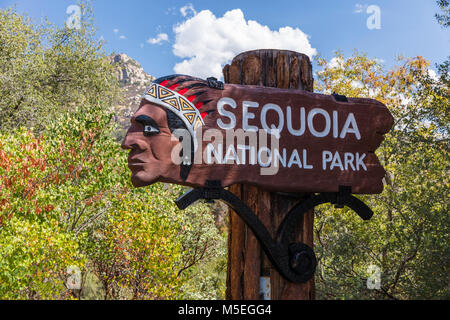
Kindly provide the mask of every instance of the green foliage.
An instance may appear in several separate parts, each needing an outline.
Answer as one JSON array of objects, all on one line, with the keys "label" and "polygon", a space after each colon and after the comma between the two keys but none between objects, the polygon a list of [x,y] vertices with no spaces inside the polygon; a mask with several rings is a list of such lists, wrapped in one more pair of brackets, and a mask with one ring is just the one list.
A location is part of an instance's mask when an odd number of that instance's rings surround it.
[{"label": "green foliage", "polygon": [[58,113],[72,110],[77,106],[88,106],[100,104],[104,106],[111,106],[118,96],[118,84],[114,77],[113,68],[109,63],[102,51],[103,43],[96,40],[90,7],[82,4],[82,16],[80,29],[59,28],[47,22],[41,25],[34,25],[29,18],[19,15],[12,9],[0,9],[0,130],[6,130],[22,126],[33,127],[35,132],[41,132],[55,117]]},{"label": "green foliage", "polygon": [[[449,299],[448,283],[449,261],[449,225],[448,215],[450,182],[448,176],[449,150],[448,146],[449,122],[448,70],[441,69],[438,79],[430,78],[429,65],[422,57],[399,60],[400,65],[386,72],[380,62],[355,52],[353,56],[345,59],[339,51],[331,64],[322,59],[317,60],[323,68],[318,74],[317,90],[329,93],[333,91],[343,95],[374,98],[386,104],[394,116],[395,124],[376,153],[387,171],[384,191],[381,195],[363,197],[375,213],[371,221],[363,222],[351,212],[346,211],[340,212],[328,207],[319,211],[315,224],[315,231],[318,244],[317,250],[320,260],[317,282],[318,295],[322,298],[353,299],[387,298],[400,299]],[[369,290],[366,285],[370,265],[378,266],[381,272],[381,287],[376,290]]]},{"label": "green foliage", "polygon": [[225,288],[227,261],[227,232],[225,231],[220,234],[215,225],[212,213],[212,205],[198,204],[195,206],[187,209],[186,215],[183,219],[184,231],[181,235],[182,250],[184,254],[182,261],[182,271],[186,277],[186,281],[181,289],[183,293],[181,296],[187,299],[202,300],[225,299]]},{"label": "green foliage", "polygon": [[435,17],[439,23],[440,24],[444,27],[449,27],[450,25],[450,12],[449,1],[447,0],[440,0],[436,1],[442,13],[440,14],[435,14]]},{"label": "green foliage", "polygon": [[135,299],[152,298],[172,298],[177,296],[177,287],[182,283],[182,279],[177,279],[181,255],[181,243],[176,240],[181,227],[175,218],[175,209],[170,203],[167,193],[162,192],[160,185],[142,193],[129,192],[111,200],[114,211],[110,211],[107,218],[98,229],[93,230],[90,236],[94,241],[90,242],[87,250],[91,258],[93,269],[106,288],[105,296],[113,298],[131,298]]},{"label": "green foliage", "polygon": [[[192,269],[218,255],[224,247],[218,245],[221,239],[207,205],[200,204],[183,212],[178,211],[172,200],[181,194],[183,188],[157,184],[144,189],[133,189],[130,184],[125,152],[107,133],[111,131],[108,114],[102,114],[100,109],[91,108],[92,113],[75,112],[62,115],[61,120],[50,126],[41,137],[37,138],[30,132],[24,129],[1,135],[2,146],[0,150],[0,216],[2,223],[0,231],[5,248],[21,234],[24,227],[17,223],[38,225],[41,229],[35,227],[36,241],[25,244],[31,252],[41,251],[49,233],[56,239],[55,243],[75,241],[75,245],[60,245],[68,251],[54,256],[62,260],[55,263],[56,270],[47,270],[42,262],[45,258],[29,254],[30,263],[43,274],[36,282],[22,284],[21,291],[34,292],[34,286],[43,285],[39,279],[51,279],[60,283],[70,260],[67,255],[86,257],[83,266],[83,278],[94,275],[103,286],[103,299],[170,299],[181,298],[191,293],[181,286],[197,273]],[[10,261],[11,266],[0,271],[0,275],[22,265],[23,255],[20,251],[9,249],[2,253],[2,260]],[[39,291],[34,297],[62,297],[63,287],[54,285],[47,295]],[[0,293],[1,298],[20,298],[18,291],[10,291],[8,295]],[[13,281],[21,281],[21,275],[14,272]],[[9,291],[13,282],[5,282],[5,292]],[[83,297],[83,290],[74,293],[74,297]],[[23,267],[29,273],[35,271],[30,267]],[[54,226],[51,232],[46,226]],[[53,258],[52,252],[48,251],[49,256]]]},{"label": "green foliage", "polygon": [[1,227],[0,238],[0,299],[60,299],[71,298],[65,286],[67,275],[66,271],[68,267],[77,267],[82,268],[85,260],[79,249],[77,241],[71,234],[62,232],[57,220],[50,220],[45,222],[31,221],[22,217],[14,217]]},{"label": "green foliage", "polygon": [[[35,138],[32,133],[24,129],[1,135],[2,147],[0,151],[0,216],[2,223],[1,235],[18,224],[9,224],[16,219],[29,223],[45,224],[57,221],[58,229],[53,230],[54,236],[69,237],[77,240],[77,251],[72,254],[82,254],[86,259],[83,277],[94,275],[102,283],[104,299],[169,299],[180,298],[190,293],[180,287],[196,273],[191,269],[215,256],[223,247],[217,246],[220,237],[208,208],[200,204],[181,213],[171,201],[183,191],[181,187],[168,187],[162,184],[157,184],[144,189],[131,188],[125,153],[108,133],[112,131],[108,115],[100,109],[91,108],[91,113],[75,112],[60,115],[61,119],[50,126],[40,138]],[[15,251],[8,251],[3,258],[19,263],[23,257]],[[37,233],[39,241],[31,243],[30,250],[40,250],[45,233]],[[59,272],[63,274],[67,264],[61,262]],[[83,289],[74,296],[83,297]],[[61,293],[57,291],[52,293],[52,298]],[[67,250],[72,253],[73,246],[67,246]],[[11,241],[13,237],[6,237],[4,241]],[[21,232],[13,228],[12,233]]]},{"label": "green foliage", "polygon": [[194,300],[218,300],[216,299],[224,300],[226,287],[225,288],[227,267],[226,244],[227,246],[226,239],[227,235],[223,234],[219,242],[217,242],[215,250],[217,252],[201,263],[190,272],[190,277],[184,284],[182,289],[183,291],[183,298]]},{"label": "green foliage", "polygon": [[[36,26],[12,10],[0,10],[0,273],[0,299],[70,299],[74,298],[113,299],[175,299],[193,295],[184,285],[209,265],[214,257],[223,255],[223,241],[215,226],[209,208],[202,203],[181,213],[172,201],[184,191],[181,187],[156,184],[147,188],[136,189],[131,186],[127,164],[127,154],[113,138],[116,129],[111,120],[113,115],[109,110],[117,96],[118,85],[111,67],[101,52],[101,47],[95,40],[89,7],[85,7],[81,30],[59,29],[50,25]],[[81,271],[80,289],[67,290],[68,267],[78,267]],[[208,291],[217,293],[217,288],[212,288]]]},{"label": "green foliage", "polygon": [[[117,198],[113,206],[115,211],[110,213],[107,221],[97,229],[93,231],[92,238],[96,239],[88,250],[93,265],[93,269],[106,288],[105,296],[116,299],[168,299],[183,298],[187,293],[180,288],[195,272],[191,269],[200,263],[204,263],[217,252],[218,235],[212,222],[211,215],[200,204],[186,212],[179,212],[173,204],[171,199],[174,195],[161,184],[157,184],[144,190],[135,190]],[[195,224],[202,224],[193,229],[192,222],[195,218]]]}]

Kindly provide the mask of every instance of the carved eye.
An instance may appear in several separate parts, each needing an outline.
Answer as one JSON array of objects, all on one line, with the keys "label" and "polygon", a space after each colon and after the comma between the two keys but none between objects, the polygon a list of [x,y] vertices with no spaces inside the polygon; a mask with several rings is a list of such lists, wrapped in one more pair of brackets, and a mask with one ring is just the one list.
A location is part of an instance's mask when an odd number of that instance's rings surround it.
[{"label": "carved eye", "polygon": [[144,128],[144,135],[146,136],[150,136],[155,135],[160,133],[160,132],[159,128],[157,128],[151,125],[145,125]]},{"label": "carved eye", "polygon": [[154,120],[150,117],[145,115],[141,115],[136,118],[136,120],[137,122],[142,124],[144,127],[144,132],[143,130],[144,136],[150,136],[155,135],[160,133],[160,130],[158,126]]}]

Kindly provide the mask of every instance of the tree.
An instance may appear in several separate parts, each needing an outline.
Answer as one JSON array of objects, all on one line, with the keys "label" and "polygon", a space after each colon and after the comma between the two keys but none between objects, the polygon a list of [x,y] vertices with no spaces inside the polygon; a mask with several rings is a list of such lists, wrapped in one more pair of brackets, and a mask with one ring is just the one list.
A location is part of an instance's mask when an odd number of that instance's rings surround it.
[{"label": "tree", "polygon": [[[421,57],[399,60],[400,65],[386,71],[381,63],[357,52],[346,60],[339,51],[330,63],[319,57],[318,63],[323,69],[317,73],[317,90],[326,93],[334,92],[352,97],[368,97],[376,99],[387,105],[396,120],[394,126],[376,153],[387,171],[384,192],[379,195],[363,197],[376,214],[369,222],[363,222],[348,211],[341,212],[329,207],[318,211],[315,230],[318,245],[319,269],[317,276],[318,296],[322,298],[379,299],[448,299],[449,245],[449,225],[447,216],[449,204],[449,183],[448,174],[449,152],[448,145],[449,129],[448,70],[440,70],[440,76],[437,80],[430,76],[429,63]],[[366,284],[377,278],[376,271],[380,271],[380,286],[371,291]]]},{"label": "tree", "polygon": [[436,13],[435,16],[438,22],[444,27],[449,27],[450,25],[450,12],[449,1],[447,0],[438,0],[437,3],[440,8],[442,12],[442,14],[440,14]]},{"label": "tree", "polygon": [[[194,277],[194,267],[199,269],[221,250],[219,233],[215,227],[212,216],[203,203],[181,213],[171,200],[179,195],[185,189],[158,184],[147,188],[134,189],[131,185],[127,163],[127,154],[113,138],[116,128],[112,121],[111,105],[116,98],[118,85],[108,61],[101,52],[101,46],[95,42],[92,21],[85,17],[80,30],[33,25],[29,20],[10,10],[0,10],[0,117],[1,121],[0,136],[0,299],[21,299],[103,298],[108,299],[172,299],[187,296],[192,292],[182,286]],[[68,269],[79,268],[82,274],[79,289],[67,286]],[[101,288],[92,295],[91,287],[97,284]],[[84,7],[85,16],[89,17],[89,9]]]},{"label": "tree", "polygon": [[118,98],[118,83],[114,77],[113,68],[102,51],[102,42],[96,39],[92,11],[87,4],[81,3],[82,12],[81,29],[70,29],[66,26],[59,28],[47,21],[41,25],[34,25],[28,17],[17,14],[12,8],[0,10],[0,130],[4,131],[22,126],[32,128],[36,132],[40,132],[53,120],[58,113],[72,110],[77,107],[101,104],[106,108],[111,106]]}]

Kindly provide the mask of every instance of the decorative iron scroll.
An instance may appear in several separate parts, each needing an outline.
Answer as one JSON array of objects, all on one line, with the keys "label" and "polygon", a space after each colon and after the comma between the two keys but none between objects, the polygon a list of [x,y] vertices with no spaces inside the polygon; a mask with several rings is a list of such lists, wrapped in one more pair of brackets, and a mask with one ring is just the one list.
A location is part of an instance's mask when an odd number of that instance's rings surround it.
[{"label": "decorative iron scroll", "polygon": [[275,239],[272,238],[266,228],[249,207],[244,202],[229,191],[221,187],[220,181],[207,181],[207,186],[199,188],[192,189],[176,200],[175,202],[179,209],[185,209],[198,200],[203,199],[208,201],[213,200],[221,200],[231,207],[243,220],[252,231],[260,243],[262,248],[273,265],[283,277],[292,282],[299,283],[304,283],[313,277],[317,265],[317,261],[312,248],[303,243],[299,243],[292,240],[291,237],[302,218],[306,212],[321,204],[330,203],[339,208],[346,206],[350,208],[354,211],[364,220],[369,220],[373,214],[372,210],[363,202],[351,194],[351,187],[340,187],[338,193],[325,193],[313,194],[293,207],[288,213],[278,229]]},{"label": "decorative iron scroll", "polygon": [[[267,256],[282,276],[293,282],[303,283],[313,277],[317,263],[313,249],[303,243],[297,243],[292,236],[306,212],[321,204],[330,203],[339,208],[346,206],[352,209],[364,220],[370,219],[373,213],[364,203],[351,194],[373,194],[382,192],[385,172],[376,155],[375,151],[393,125],[393,117],[384,104],[373,99],[351,98],[337,94],[327,95],[298,90],[228,84],[224,84],[213,77],[204,80],[184,75],[172,75],[154,80],[144,94],[139,108],[131,120],[131,125],[121,147],[130,150],[128,165],[132,173],[131,182],[137,187],[163,182],[190,186],[194,188],[175,201],[178,207],[184,209],[199,199],[224,201],[240,216],[255,235]],[[288,212],[273,239],[264,225],[245,203],[224,188],[237,183],[250,184],[273,192],[308,193],[312,194],[297,204]]]}]

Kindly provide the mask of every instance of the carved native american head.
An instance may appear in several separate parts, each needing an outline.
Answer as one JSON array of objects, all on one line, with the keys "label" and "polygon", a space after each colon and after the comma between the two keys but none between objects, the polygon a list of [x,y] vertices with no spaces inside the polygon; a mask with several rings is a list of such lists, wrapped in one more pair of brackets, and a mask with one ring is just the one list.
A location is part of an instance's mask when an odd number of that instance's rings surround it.
[{"label": "carved native american head", "polygon": [[[191,171],[195,145],[195,130],[204,125],[204,119],[216,108],[207,105],[214,100],[208,98],[208,81],[184,75],[172,75],[154,80],[143,96],[140,106],[131,119],[131,125],[121,147],[130,150],[129,159],[129,167],[132,172],[132,181],[135,186],[144,186],[159,181],[173,182],[173,179],[177,180],[186,181]],[[174,132],[181,129],[188,132],[191,140],[189,154],[184,156],[180,143],[185,136],[178,137],[174,136]],[[180,159],[188,157],[189,161],[183,161],[179,164],[174,163],[171,159],[172,152],[178,152]]]}]

